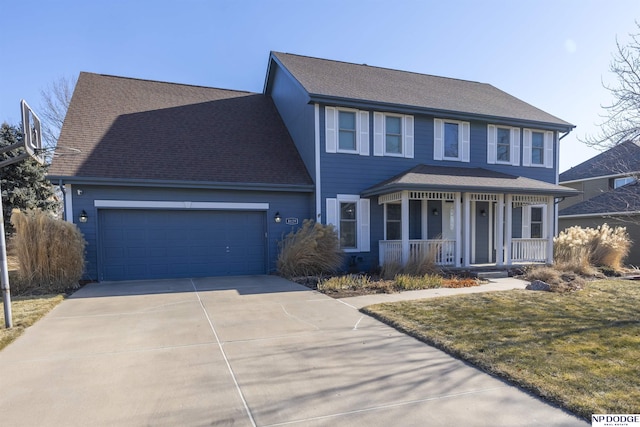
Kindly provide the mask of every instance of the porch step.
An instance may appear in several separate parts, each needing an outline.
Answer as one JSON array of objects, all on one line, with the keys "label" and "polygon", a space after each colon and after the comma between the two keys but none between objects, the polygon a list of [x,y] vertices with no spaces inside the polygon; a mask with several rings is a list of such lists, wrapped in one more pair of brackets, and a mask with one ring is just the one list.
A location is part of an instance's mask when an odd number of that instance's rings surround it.
[{"label": "porch step", "polygon": [[476,274],[479,279],[504,278],[510,277],[508,275],[508,271],[502,270],[495,270],[497,271],[493,271],[477,272]]}]

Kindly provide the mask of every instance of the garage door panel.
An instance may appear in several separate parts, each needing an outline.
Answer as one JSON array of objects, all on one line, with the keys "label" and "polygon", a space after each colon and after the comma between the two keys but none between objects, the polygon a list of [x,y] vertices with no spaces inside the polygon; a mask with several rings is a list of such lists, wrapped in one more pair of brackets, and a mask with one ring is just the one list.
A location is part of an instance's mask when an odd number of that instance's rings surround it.
[{"label": "garage door panel", "polygon": [[117,280],[249,274],[262,274],[266,272],[265,212],[213,211],[178,211],[136,210],[100,210],[101,264],[102,280]]}]

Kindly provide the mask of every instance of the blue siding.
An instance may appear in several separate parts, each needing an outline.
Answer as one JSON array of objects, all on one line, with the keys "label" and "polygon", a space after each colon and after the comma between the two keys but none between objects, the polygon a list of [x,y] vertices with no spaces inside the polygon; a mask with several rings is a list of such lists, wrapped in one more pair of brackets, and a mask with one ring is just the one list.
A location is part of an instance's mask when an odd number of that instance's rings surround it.
[{"label": "blue siding", "polygon": [[[95,200],[173,201],[212,202],[265,203],[269,203],[269,209],[266,213],[267,234],[268,240],[267,250],[268,268],[269,273],[275,271],[278,251],[278,242],[289,232],[298,228],[294,226],[288,226],[284,220],[278,224],[273,221],[276,211],[280,213],[283,219],[290,218],[297,218],[300,225],[304,219],[313,218],[312,201],[312,193],[207,190],[139,187],[123,187],[74,184],[72,197],[74,217],[74,221],[79,227],[87,242],[86,257],[87,264],[86,268],[85,279],[92,280],[98,280],[99,246],[98,230],[100,226],[99,221],[98,210],[94,205]],[[78,223],[77,217],[83,209],[87,212],[89,219],[86,223]],[[76,194],[78,189],[84,190],[82,195]]]},{"label": "blue siding", "polygon": [[311,177],[315,182],[315,125],[314,106],[309,104],[309,99],[306,93],[297,82],[291,80],[279,66],[274,62],[272,65],[272,80],[269,94],[272,98],[280,115],[288,130]]}]

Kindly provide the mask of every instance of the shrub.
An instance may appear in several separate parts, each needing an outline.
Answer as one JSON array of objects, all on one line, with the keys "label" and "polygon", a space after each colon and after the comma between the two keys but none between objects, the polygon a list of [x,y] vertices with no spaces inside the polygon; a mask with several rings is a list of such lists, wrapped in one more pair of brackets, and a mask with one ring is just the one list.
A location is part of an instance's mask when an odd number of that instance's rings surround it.
[{"label": "shrub", "polygon": [[625,227],[617,227],[613,228],[605,224],[596,228],[583,228],[576,226],[568,228],[559,234],[554,240],[554,262],[565,269],[569,269],[578,273],[588,270],[590,266],[607,266],[617,270],[621,269],[623,261],[628,254],[631,243]]},{"label": "shrub", "polygon": [[433,274],[425,274],[420,276],[405,274],[401,274],[396,276],[394,280],[396,289],[401,290],[412,290],[429,289],[442,287],[443,279],[441,276]]},{"label": "shrub", "polygon": [[336,272],[343,264],[343,253],[340,248],[338,235],[332,225],[325,225],[309,220],[305,220],[300,228],[295,232],[288,233],[279,244],[280,251],[277,262],[277,268],[280,274],[285,277],[306,276]]},{"label": "shrub", "polygon": [[442,287],[449,288],[463,288],[479,286],[480,282],[473,278],[452,278],[443,280]]},{"label": "shrub", "polygon": [[394,279],[399,274],[414,276],[434,275],[442,272],[436,262],[437,255],[441,249],[439,245],[435,245],[430,248],[431,249],[420,258],[412,257],[404,267],[401,263],[395,262],[385,263],[382,267],[382,277],[389,280]]},{"label": "shrub", "polygon": [[553,284],[557,285],[563,282],[560,271],[552,267],[544,266],[537,267],[530,268],[526,273],[526,279],[529,281],[539,280],[548,284]]},{"label": "shrub", "polygon": [[354,274],[348,274],[350,275],[336,276],[322,280],[318,284],[318,290],[325,292],[328,291],[361,290],[369,290],[380,287],[374,282],[372,282],[370,277],[366,275]]},{"label": "shrub", "polygon": [[16,234],[13,240],[14,248],[19,263],[18,282],[15,287],[18,293],[56,293],[63,292],[71,288],[77,288],[84,271],[84,258],[85,242],[81,233],[74,224],[57,219],[39,210],[35,210],[24,213],[15,209],[11,217],[11,221],[16,230]]},{"label": "shrub", "polygon": [[403,267],[401,263],[397,262],[385,262],[381,268],[381,277],[386,280],[393,280],[397,275],[402,273]]}]

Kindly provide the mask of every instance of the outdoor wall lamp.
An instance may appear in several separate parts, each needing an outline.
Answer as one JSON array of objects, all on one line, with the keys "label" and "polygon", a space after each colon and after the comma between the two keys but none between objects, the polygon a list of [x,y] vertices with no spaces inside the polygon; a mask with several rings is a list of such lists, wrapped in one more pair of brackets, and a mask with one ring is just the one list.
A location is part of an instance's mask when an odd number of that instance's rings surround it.
[{"label": "outdoor wall lamp", "polygon": [[274,220],[276,223],[280,223],[282,220],[281,216],[279,212],[276,212],[275,217],[274,215]]},{"label": "outdoor wall lamp", "polygon": [[88,216],[85,210],[82,210],[82,211],[79,216],[79,221],[82,223],[86,223],[88,219]]},{"label": "outdoor wall lamp", "polygon": [[487,215],[487,213],[485,209],[482,209],[480,212],[481,216],[486,217]]},{"label": "outdoor wall lamp", "polygon": [[438,216],[439,214],[439,212],[437,208],[435,208],[432,210],[432,214],[435,216]]}]

